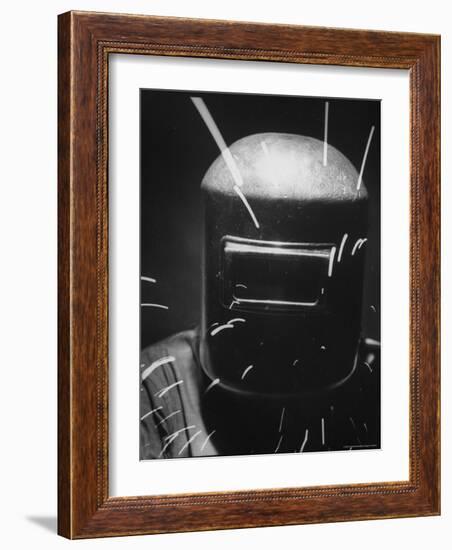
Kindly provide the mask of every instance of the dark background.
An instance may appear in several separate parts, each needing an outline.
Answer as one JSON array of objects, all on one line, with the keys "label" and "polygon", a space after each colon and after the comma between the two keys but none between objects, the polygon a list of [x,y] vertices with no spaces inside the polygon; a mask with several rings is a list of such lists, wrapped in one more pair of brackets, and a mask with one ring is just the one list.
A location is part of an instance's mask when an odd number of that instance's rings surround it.
[{"label": "dark background", "polygon": [[267,95],[169,91],[141,89],[141,127],[140,131],[141,161],[141,275],[156,278],[157,284],[141,281],[141,302],[159,303],[169,307],[168,311],[146,307],[141,308],[141,349],[174,333],[196,326],[200,319],[201,293],[201,263],[203,220],[200,185],[204,175],[220,151],[190,98],[196,96],[203,98],[227,145],[247,135],[262,132],[284,132],[304,135],[323,140],[325,100],[329,101],[328,143],[340,150],[354,165],[358,172],[372,124],[375,128],[363,176],[370,198],[370,222],[367,246],[363,312],[363,335],[380,340],[380,102],[375,100],[275,96]]}]

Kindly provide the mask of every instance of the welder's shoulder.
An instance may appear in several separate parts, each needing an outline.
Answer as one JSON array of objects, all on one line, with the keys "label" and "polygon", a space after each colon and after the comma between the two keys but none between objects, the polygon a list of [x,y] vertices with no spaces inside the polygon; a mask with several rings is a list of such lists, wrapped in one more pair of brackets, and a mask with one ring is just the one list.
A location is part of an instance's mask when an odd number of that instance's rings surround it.
[{"label": "welder's shoulder", "polygon": [[140,367],[141,383],[140,408],[141,412],[140,433],[140,459],[160,458],[172,456],[171,436],[179,433],[177,440],[182,446],[187,436],[185,432],[188,428],[186,419],[191,407],[191,400],[192,387],[196,388],[195,384],[197,364],[195,351],[197,344],[197,330],[188,330],[171,336],[144,349],[141,354],[141,363]]},{"label": "welder's shoulder", "polygon": [[[140,371],[142,384],[150,395],[155,395],[169,386],[176,385],[185,387],[179,388],[185,395],[185,390],[196,386],[198,375],[198,364],[197,357],[198,335],[197,330],[188,330],[173,335],[144,349],[141,354],[140,365]],[[172,396],[174,392],[167,394]]]},{"label": "welder's shoulder", "polygon": [[167,360],[182,368],[195,362],[195,350],[197,346],[198,338],[198,331],[194,329],[180,332],[175,334],[149,346],[142,350],[140,363],[142,367],[150,366],[159,361]]}]

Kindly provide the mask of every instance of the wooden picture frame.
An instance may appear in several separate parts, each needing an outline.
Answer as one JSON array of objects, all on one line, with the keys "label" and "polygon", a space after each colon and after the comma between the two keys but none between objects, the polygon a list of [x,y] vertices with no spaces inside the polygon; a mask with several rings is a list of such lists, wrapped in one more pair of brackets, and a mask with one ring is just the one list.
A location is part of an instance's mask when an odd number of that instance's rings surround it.
[{"label": "wooden picture frame", "polygon": [[[440,212],[440,37],[432,35],[232,22],[84,12],[69,12],[59,16],[58,191],[59,224],[58,269],[59,314],[58,321],[58,533],[68,538],[79,538],[402,517],[436,515],[440,513],[440,370],[439,318]],[[108,484],[108,92],[109,55],[114,53],[252,60],[361,67],[408,69],[410,76],[410,441],[408,481],[263,490],[134,497],[109,497]]]}]

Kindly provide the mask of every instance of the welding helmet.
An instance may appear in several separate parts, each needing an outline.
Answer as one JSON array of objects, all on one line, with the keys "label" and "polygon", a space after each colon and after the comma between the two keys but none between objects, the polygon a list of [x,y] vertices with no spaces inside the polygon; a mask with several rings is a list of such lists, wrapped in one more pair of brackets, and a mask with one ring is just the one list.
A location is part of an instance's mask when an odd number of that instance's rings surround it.
[{"label": "welding helmet", "polygon": [[324,391],[341,386],[353,373],[356,366],[361,323],[364,260],[368,217],[367,208],[368,196],[365,186],[352,163],[334,147],[311,137],[280,133],[263,133],[251,135],[237,141],[221,153],[208,170],[202,182],[205,224],[204,237],[203,294],[200,351],[201,366],[208,382],[237,393],[277,397]]}]

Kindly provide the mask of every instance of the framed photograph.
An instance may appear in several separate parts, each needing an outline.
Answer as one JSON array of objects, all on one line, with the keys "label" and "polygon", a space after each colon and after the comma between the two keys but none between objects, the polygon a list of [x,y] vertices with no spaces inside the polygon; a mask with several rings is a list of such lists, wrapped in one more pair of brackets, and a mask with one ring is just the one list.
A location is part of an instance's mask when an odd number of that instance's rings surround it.
[{"label": "framed photograph", "polygon": [[440,513],[439,362],[439,36],[81,12],[70,12],[59,16],[59,534],[77,538],[430,515]]}]

